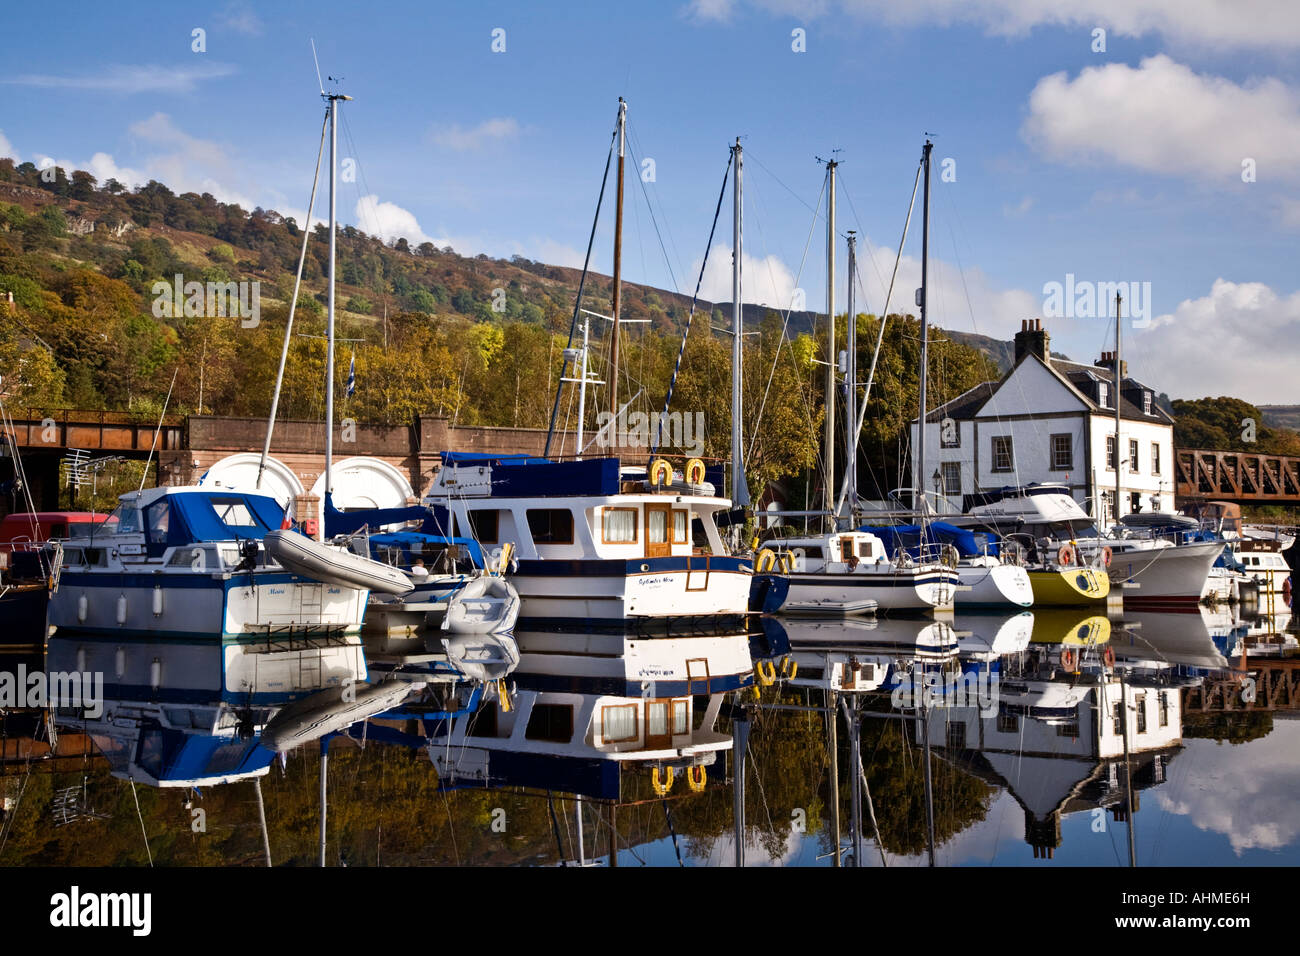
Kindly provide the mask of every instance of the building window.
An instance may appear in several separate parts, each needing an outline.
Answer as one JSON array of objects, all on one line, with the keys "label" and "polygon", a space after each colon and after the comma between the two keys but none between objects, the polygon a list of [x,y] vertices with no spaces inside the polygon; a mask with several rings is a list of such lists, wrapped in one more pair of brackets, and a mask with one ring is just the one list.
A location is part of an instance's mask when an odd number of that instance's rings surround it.
[{"label": "building window", "polygon": [[940,448],[960,448],[960,424],[950,419],[945,419],[941,425],[940,432]]},{"label": "building window", "polygon": [[1116,464],[1115,460],[1116,456],[1116,442],[1114,434],[1106,437],[1106,468],[1109,470],[1115,470]]},{"label": "building window", "polygon": [[1012,440],[1011,436],[994,436],[992,440],[992,446],[993,472],[1009,472],[1013,470],[1014,464]]},{"label": "building window", "polygon": [[1137,733],[1142,734],[1147,732],[1146,694],[1138,694],[1135,699],[1136,705],[1136,727]]},{"label": "building window", "polygon": [[1018,715],[1007,713],[998,713],[996,727],[998,732],[1003,733],[1019,733],[1019,720]]},{"label": "building window", "polygon": [[1152,475],[1161,475],[1160,445],[1153,442],[1151,446]]},{"label": "building window", "polygon": [[1123,721],[1124,717],[1123,712],[1123,704],[1117,701],[1113,706],[1112,711],[1113,731],[1114,735],[1122,735],[1124,731]]},{"label": "building window", "polygon": [[1139,442],[1136,440],[1129,440],[1129,469],[1131,473],[1139,473]]},{"label": "building window", "polygon": [[956,462],[945,462],[941,464],[943,484],[943,494],[957,496],[961,494],[960,464]]},{"label": "building window", "polygon": [[1152,393],[1148,390],[1144,390],[1143,395],[1143,413],[1147,415],[1152,415]]},{"label": "building window", "polygon": [[622,544],[633,543],[637,542],[637,528],[638,508],[615,508],[605,507],[602,513],[602,542],[607,543],[618,543]]},{"label": "building window", "polygon": [[1131,513],[1139,513],[1141,510],[1141,494],[1138,492],[1131,492],[1129,509]]},{"label": "building window", "polygon": [[535,544],[572,544],[574,540],[573,513],[566,509],[528,509],[527,514],[529,529]]},{"label": "building window", "polygon": [[1067,471],[1073,469],[1073,457],[1072,436],[1068,434],[1054,434],[1050,436],[1051,448],[1051,456],[1050,469],[1056,471]]},{"label": "building window", "polygon": [[1169,722],[1169,702],[1167,692],[1161,691],[1158,696],[1158,712],[1159,726],[1163,728],[1168,726]]},{"label": "building window", "polygon": [[1080,735],[1080,726],[1078,717],[1058,724],[1056,733],[1058,737],[1077,739]]},{"label": "building window", "polygon": [[1098,405],[1103,408],[1109,407],[1109,388],[1108,383],[1098,382]]}]

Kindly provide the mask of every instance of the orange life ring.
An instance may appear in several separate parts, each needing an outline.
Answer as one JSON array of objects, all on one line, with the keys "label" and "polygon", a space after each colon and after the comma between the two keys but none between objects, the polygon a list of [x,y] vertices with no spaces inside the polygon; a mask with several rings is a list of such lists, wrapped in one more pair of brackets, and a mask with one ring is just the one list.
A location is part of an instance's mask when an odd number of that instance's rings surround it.
[{"label": "orange life ring", "polygon": [[1059,549],[1057,555],[1058,563],[1063,566],[1068,566],[1073,563],[1074,557],[1074,552],[1072,547],[1068,544],[1063,544]]},{"label": "orange life ring", "polygon": [[1074,651],[1067,647],[1062,650],[1060,657],[1061,665],[1064,669],[1073,671],[1075,664],[1075,656]]},{"label": "orange life ring", "polygon": [[1113,555],[1112,549],[1108,546],[1104,546],[1101,550],[1101,554],[1103,566],[1107,568],[1111,566]]}]

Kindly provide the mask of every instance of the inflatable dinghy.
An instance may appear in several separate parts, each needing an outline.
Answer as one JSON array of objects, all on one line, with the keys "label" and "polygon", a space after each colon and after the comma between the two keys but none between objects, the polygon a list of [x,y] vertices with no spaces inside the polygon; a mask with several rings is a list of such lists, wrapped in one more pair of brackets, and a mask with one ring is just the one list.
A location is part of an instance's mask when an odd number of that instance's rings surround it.
[{"label": "inflatable dinghy", "polygon": [[264,539],[264,545],[268,554],[289,571],[310,579],[340,586],[391,594],[404,594],[410,592],[414,586],[410,578],[400,569],[356,554],[348,550],[322,543],[295,531],[275,530],[267,533]]},{"label": "inflatable dinghy", "polygon": [[363,683],[328,688],[296,701],[280,709],[265,726],[260,737],[260,745],[275,752],[284,752],[319,739],[331,733],[342,732],[353,724],[394,708],[410,694],[413,688],[411,683],[394,679],[375,684]]},{"label": "inflatable dinghy", "polygon": [[457,634],[484,634],[512,629],[519,614],[520,600],[516,589],[502,577],[493,575],[482,575],[469,581],[449,599],[441,628]]},{"label": "inflatable dinghy", "polygon": [[519,663],[519,654],[516,642],[509,634],[466,634],[443,639],[448,660],[468,678],[487,682],[501,679],[510,674]]}]

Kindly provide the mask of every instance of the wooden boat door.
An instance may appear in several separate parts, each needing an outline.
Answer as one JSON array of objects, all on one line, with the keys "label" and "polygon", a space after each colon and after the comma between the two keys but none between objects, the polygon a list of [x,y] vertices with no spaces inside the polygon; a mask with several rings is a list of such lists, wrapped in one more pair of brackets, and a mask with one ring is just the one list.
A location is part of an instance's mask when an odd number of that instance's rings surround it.
[{"label": "wooden boat door", "polygon": [[688,705],[685,700],[659,699],[650,699],[645,701],[645,746],[646,750],[667,749],[671,747],[674,733],[684,733],[689,730]]},{"label": "wooden boat door", "polygon": [[671,553],[671,535],[670,514],[671,506],[666,504],[646,504],[646,515],[645,558],[668,557]]}]

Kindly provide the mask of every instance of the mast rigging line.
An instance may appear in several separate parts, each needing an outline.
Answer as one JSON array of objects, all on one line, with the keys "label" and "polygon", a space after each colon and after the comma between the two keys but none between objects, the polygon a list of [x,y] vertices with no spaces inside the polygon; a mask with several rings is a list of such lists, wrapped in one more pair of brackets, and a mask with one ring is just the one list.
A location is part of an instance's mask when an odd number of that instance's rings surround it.
[{"label": "mast rigging line", "polygon": [[[853,449],[848,450],[850,454],[855,454],[860,441],[866,413],[888,316],[888,310],[909,228],[921,175],[921,165],[918,164],[913,190],[894,266],[886,294],[879,324],[876,347],[859,411]],[[837,515],[843,507],[847,488],[843,488],[836,509]],[[855,383],[850,383],[850,387],[855,387]]]},{"label": "mast rigging line", "polygon": [[[612,135],[594,217],[583,267],[575,300],[574,311],[565,352],[572,349],[586,281],[590,267],[592,253],[604,197],[618,133],[617,128]],[[563,389],[563,377],[568,372],[569,360],[567,353],[563,360],[560,379],[557,383],[556,392],[543,457],[549,456],[561,396]]]},{"label": "mast rigging line", "polygon": [[[726,165],[705,252],[698,277],[675,365],[670,381],[660,419],[661,423],[668,413],[687,342],[690,329],[697,306],[701,286],[726,190],[728,178],[734,158],[734,151],[729,150],[728,160]],[[656,427],[653,431],[654,443],[651,448],[651,458],[656,453],[662,430]]]},{"label": "mast rigging line", "polygon": [[[776,366],[780,359],[782,346],[787,343],[788,322],[793,311],[793,300],[784,313],[781,337],[760,405],[756,422],[761,424],[766,404],[774,378]],[[796,287],[802,276],[811,244],[811,237],[820,217],[820,202],[826,188],[826,182],[824,178],[822,188],[818,198],[818,207],[813,210],[814,214],[809,230],[799,268],[795,276]],[[757,426],[751,436],[750,446],[746,454],[746,466],[751,462],[757,438]]]}]

